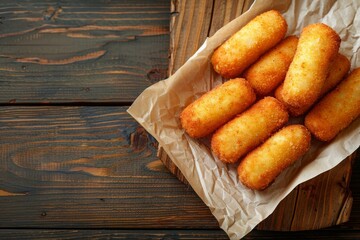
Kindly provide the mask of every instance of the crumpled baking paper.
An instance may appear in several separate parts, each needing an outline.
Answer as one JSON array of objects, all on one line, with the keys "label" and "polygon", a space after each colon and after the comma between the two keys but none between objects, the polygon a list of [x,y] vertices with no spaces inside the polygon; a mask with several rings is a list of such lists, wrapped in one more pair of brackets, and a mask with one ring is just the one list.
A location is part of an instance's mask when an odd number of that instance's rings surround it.
[{"label": "crumpled baking paper", "polygon": [[338,1],[333,0],[325,1],[300,0],[295,1],[257,0],[248,11],[222,28],[211,37],[207,39],[200,49],[172,76],[149,87],[136,99],[128,111],[160,144],[171,159],[181,171],[197,194],[209,208],[218,221],[220,226],[228,235],[230,239],[240,239],[248,233],[260,222],[272,213],[281,200],[287,196],[296,186],[334,167],[357,149],[360,144],[360,117],[331,142],[326,144],[313,140],[311,149],[306,155],[281,174],[272,185],[264,191],[255,191],[245,188],[237,179],[236,165],[225,165],[213,156],[209,146],[209,139],[194,140],[187,135],[181,127],[179,117],[182,110],[189,104],[204,93],[222,82],[222,78],[214,72],[210,63],[210,58],[214,50],[228,38],[256,16],[268,10],[273,9],[280,11],[287,21],[288,25],[287,35],[299,35],[302,28],[311,23],[322,22],[330,26],[338,32],[342,40],[340,52],[351,59],[351,68],[360,67],[359,41],[360,31],[360,2],[348,0]]}]

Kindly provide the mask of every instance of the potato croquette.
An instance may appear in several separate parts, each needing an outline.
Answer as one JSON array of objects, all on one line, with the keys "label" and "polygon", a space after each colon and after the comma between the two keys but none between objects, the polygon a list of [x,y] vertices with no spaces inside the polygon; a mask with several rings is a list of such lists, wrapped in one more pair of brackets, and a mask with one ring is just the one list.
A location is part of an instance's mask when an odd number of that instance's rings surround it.
[{"label": "potato croquette", "polygon": [[277,99],[285,105],[287,109],[291,116],[299,116],[303,114],[307,111],[308,107],[308,106],[298,108],[287,105],[285,101],[282,96],[282,92],[283,90],[284,84],[282,84],[277,88],[276,89],[274,95],[276,99]]},{"label": "potato croquette", "polygon": [[194,138],[198,138],[206,136],[231,119],[248,108],[256,100],[256,96],[253,90],[249,84],[245,79],[238,78],[230,80],[208,92],[186,107],[181,113],[180,118],[182,126],[189,135]]},{"label": "potato croquette", "polygon": [[287,105],[298,108],[310,105],[315,102],[319,96],[330,68],[331,63],[335,58],[338,52],[340,44],[340,37],[333,29],[326,25],[321,23],[314,23],[304,28],[300,36],[296,52],[285,78],[282,96]]},{"label": "potato croquette", "polygon": [[245,71],[244,75],[245,79],[249,81],[251,85],[254,89],[257,94],[261,96],[265,96],[275,89],[285,78],[286,74],[294,56],[298,42],[298,38],[294,36],[289,36],[283,40],[271,50],[263,55],[263,56]]},{"label": "potato croquette", "polygon": [[225,78],[233,78],[239,76],[244,70],[258,59],[261,55],[281,41],[285,35],[287,30],[287,25],[286,21],[278,11],[271,10],[256,17],[248,23],[241,29],[232,36],[218,48],[217,48],[212,56],[211,61],[215,71]]},{"label": "potato croquette", "polygon": [[336,57],[330,68],[329,73],[326,79],[323,87],[320,93],[320,97],[324,95],[329,91],[335,87],[345,76],[349,71],[350,69],[350,63],[349,59],[345,56],[339,53]]},{"label": "potato croquette", "polygon": [[251,189],[258,190],[262,190],[269,186],[283,170],[290,166],[298,159],[307,152],[310,146],[311,138],[310,132],[302,125],[290,125],[283,128],[268,139],[261,145],[252,151],[243,159],[238,167],[238,173],[239,179],[243,184]]},{"label": "potato croquette", "polygon": [[[328,76],[326,79],[322,89],[319,98],[320,98],[337,85],[344,77],[348,72],[350,68],[350,62],[344,55],[340,54],[338,54],[331,66]],[[286,104],[282,98],[282,94],[281,93],[283,87],[282,83],[276,90],[274,95],[277,99],[285,104],[291,116],[299,116],[303,114],[308,111],[313,104],[308,105],[298,108],[286,105]]]},{"label": "potato croquette", "polygon": [[282,103],[272,97],[266,97],[257,102],[253,106],[224,125],[217,130],[212,137],[211,142],[211,148],[214,154],[222,161],[226,163],[235,163],[245,154],[260,144],[274,132],[284,125],[288,120],[289,116]]},{"label": "potato croquette", "polygon": [[339,132],[345,128],[360,115],[360,67],[351,72],[349,76],[341,82],[334,90],[329,93],[320,101],[312,109],[305,117],[305,125],[315,137],[322,141],[331,141]]}]

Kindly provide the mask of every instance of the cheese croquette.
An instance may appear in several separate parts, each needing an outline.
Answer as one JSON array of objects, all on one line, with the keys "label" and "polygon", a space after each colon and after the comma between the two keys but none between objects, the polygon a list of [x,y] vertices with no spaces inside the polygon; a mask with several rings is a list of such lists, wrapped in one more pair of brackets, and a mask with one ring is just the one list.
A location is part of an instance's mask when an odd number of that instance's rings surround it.
[{"label": "cheese croquette", "polygon": [[338,53],[340,42],[340,37],[333,29],[326,25],[321,23],[317,23],[306,26],[300,35],[295,55],[284,80],[284,86],[282,92],[282,97],[287,105],[298,108],[310,105],[315,102],[319,96],[330,68],[332,62]]},{"label": "cheese croquette", "polygon": [[208,92],[186,107],[182,112],[180,116],[181,125],[191,137],[196,138],[204,137],[209,134],[234,117],[248,108],[256,100],[256,96],[253,90],[247,81],[241,78],[237,78],[228,81]]},{"label": "cheese croquette", "polygon": [[258,190],[262,190],[269,186],[283,170],[290,166],[298,159],[307,152],[310,146],[311,138],[310,132],[302,125],[290,125],[283,128],[268,139],[261,145],[252,151],[243,159],[238,167],[238,175],[239,179],[243,184],[251,189]]},{"label": "cheese croquette", "polygon": [[265,97],[257,102],[250,108],[221,127],[213,134],[211,141],[211,148],[213,152],[219,159],[225,163],[235,163],[248,152],[256,147],[271,135],[275,131],[282,127],[288,120],[288,114],[282,103],[272,97]]},{"label": "cheese croquette", "polygon": [[[319,98],[320,98],[337,85],[344,77],[348,72],[350,68],[350,61],[344,55],[340,54],[338,54],[334,61],[331,65],[328,76],[325,81],[322,89],[320,93]],[[274,94],[274,95],[277,99],[285,104],[291,116],[299,116],[303,114],[308,111],[313,104],[306,105],[299,108],[294,107],[287,105],[286,104],[282,97],[282,93],[283,85],[282,83],[276,90]]]},{"label": "cheese croquette", "polygon": [[249,66],[253,63],[263,54],[283,39],[287,31],[287,25],[286,21],[278,11],[271,10],[257,16],[232,36],[218,48],[214,52],[212,56],[211,61],[215,71],[225,78],[232,78],[237,77]]},{"label": "cheese croquette", "polygon": [[331,141],[339,132],[345,128],[360,115],[360,67],[351,72],[349,76],[341,82],[334,90],[330,92],[318,103],[314,107],[305,117],[305,125],[315,137],[322,141]]},{"label": "cheese croquette", "polygon": [[283,40],[271,50],[263,55],[263,56],[245,71],[244,75],[245,79],[249,81],[251,85],[254,89],[257,94],[261,96],[265,96],[275,89],[285,78],[287,71],[294,56],[298,42],[298,38],[295,36],[289,36]]}]

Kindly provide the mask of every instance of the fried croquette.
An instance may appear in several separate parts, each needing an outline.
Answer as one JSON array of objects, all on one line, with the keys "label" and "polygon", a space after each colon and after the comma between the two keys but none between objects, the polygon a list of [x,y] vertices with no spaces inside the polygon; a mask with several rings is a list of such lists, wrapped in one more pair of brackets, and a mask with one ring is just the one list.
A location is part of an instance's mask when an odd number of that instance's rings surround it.
[{"label": "fried croquette", "polygon": [[235,163],[245,154],[260,144],[266,139],[275,131],[282,127],[288,120],[289,116],[282,103],[272,97],[265,97],[257,102],[250,108],[221,127],[213,134],[211,141],[211,148],[213,152],[219,159],[225,163]]},{"label": "fried croquette", "polygon": [[196,138],[204,137],[212,132],[235,116],[248,108],[256,100],[256,96],[250,85],[245,79],[237,78],[228,81],[201,96],[201,97],[186,107],[182,112],[180,116],[181,124],[184,129],[191,137]]},{"label": "fried croquette", "polygon": [[218,48],[214,52],[212,56],[211,61],[215,71],[225,78],[232,78],[237,77],[249,66],[253,63],[263,54],[283,39],[287,31],[287,25],[286,21],[278,11],[271,10],[257,16],[232,36]]},{"label": "fried croquette", "polygon": [[323,87],[320,93],[320,97],[324,95],[335,87],[345,76],[348,73],[350,69],[350,60],[345,56],[339,53],[338,53],[334,61],[331,65],[331,69],[330,67],[329,73],[326,79]]},{"label": "fried croquette", "polygon": [[[344,77],[348,72],[350,68],[350,62],[348,58],[341,54],[338,54],[331,66],[328,76],[326,79],[322,89],[320,93],[319,98],[320,98],[337,85]],[[313,104],[308,105],[298,108],[287,105],[286,104],[284,100],[283,101],[281,92],[283,87],[282,83],[276,90],[274,94],[274,95],[277,99],[285,104],[291,116],[299,116],[303,114],[308,111]]]},{"label": "fried croquette", "polygon": [[246,70],[244,74],[244,78],[249,81],[251,85],[254,89],[257,94],[261,96],[265,96],[275,89],[285,78],[286,74],[294,56],[298,42],[298,38],[295,36],[289,36],[283,40],[272,49],[266,53],[257,61]]},{"label": "fried croquette", "polygon": [[300,35],[296,52],[293,60],[286,75],[282,92],[282,97],[286,104],[295,108],[299,108],[313,104],[319,96],[330,68],[332,62],[335,58],[338,52],[341,40],[338,34],[330,27],[322,23],[317,23],[306,26]]},{"label": "fried croquette", "polygon": [[360,67],[351,72],[349,76],[341,82],[334,90],[330,92],[320,101],[312,109],[305,117],[305,125],[316,138],[322,141],[331,141],[339,132],[345,128],[360,115]]},{"label": "fried croquette", "polygon": [[262,190],[269,186],[283,170],[290,166],[298,159],[307,152],[310,146],[311,138],[310,132],[302,125],[289,125],[274,134],[261,145],[249,153],[241,162],[237,169],[238,173],[239,179],[243,184],[251,189],[258,190]]},{"label": "fried croquette", "polygon": [[277,99],[285,105],[287,109],[291,116],[299,116],[303,114],[307,111],[308,107],[309,106],[302,107],[296,108],[298,107],[293,107],[289,105],[288,106],[282,96],[282,92],[283,90],[284,84],[282,84],[278,87],[277,87],[274,93],[275,98]]}]

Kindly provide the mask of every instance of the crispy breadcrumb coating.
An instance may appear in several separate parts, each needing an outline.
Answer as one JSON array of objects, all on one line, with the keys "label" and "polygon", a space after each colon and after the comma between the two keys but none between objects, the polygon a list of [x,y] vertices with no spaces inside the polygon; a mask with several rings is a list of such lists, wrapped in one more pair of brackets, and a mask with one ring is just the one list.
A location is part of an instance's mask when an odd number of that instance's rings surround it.
[{"label": "crispy breadcrumb coating", "polygon": [[245,79],[238,78],[230,80],[206,93],[185,108],[180,115],[181,125],[191,137],[196,138],[204,137],[214,131],[219,127],[234,117],[248,108],[256,100],[256,96],[250,85]]},{"label": "crispy breadcrumb coating", "polygon": [[275,89],[278,85],[284,81],[286,74],[295,54],[298,42],[298,38],[295,36],[289,36],[283,40],[268,52],[261,56],[259,60],[257,61],[246,70],[244,74],[244,78],[249,81],[251,85],[254,89],[257,94],[261,96],[265,96]]},{"label": "crispy breadcrumb coating", "polygon": [[[345,77],[348,72],[350,68],[350,61],[344,55],[340,54],[338,54],[331,66],[328,76],[326,79],[320,94],[319,98],[320,98],[333,88]],[[306,105],[302,107],[298,108],[287,105],[286,104],[282,97],[281,90],[282,92],[283,84],[281,84],[276,90],[274,94],[274,95],[277,99],[285,104],[291,116],[298,116],[302,115],[308,111],[311,107],[313,104]]]},{"label": "crispy breadcrumb coating", "polygon": [[307,152],[310,146],[311,138],[310,132],[302,125],[290,125],[283,128],[268,139],[261,145],[252,151],[243,159],[238,167],[238,172],[239,180],[246,186],[255,190],[262,190],[269,186],[283,170],[290,166],[298,159]]},{"label": "crispy breadcrumb coating", "polygon": [[278,11],[270,10],[256,17],[248,23],[241,29],[232,36],[218,48],[214,52],[212,56],[211,61],[215,71],[225,78],[231,78],[238,77],[247,67],[253,63],[263,54],[278,43],[285,35],[287,31],[287,25],[286,21]]},{"label": "crispy breadcrumb coating", "polygon": [[345,128],[360,115],[360,67],[351,72],[349,76],[341,82],[334,90],[329,93],[318,103],[314,107],[305,117],[305,125],[315,137],[322,141],[331,141],[339,132]]},{"label": "crispy breadcrumb coating", "polygon": [[288,120],[288,114],[281,102],[272,97],[265,97],[257,102],[250,108],[217,130],[212,137],[211,142],[211,148],[214,154],[222,161],[226,163],[236,163],[240,158],[260,144],[266,139],[275,131],[282,127]]},{"label": "crispy breadcrumb coating", "polygon": [[286,104],[296,108],[299,108],[313,104],[319,96],[323,87],[326,78],[330,69],[331,64],[337,55],[341,41],[339,35],[330,27],[322,23],[314,23],[304,28],[300,36],[296,52],[293,60],[290,66],[284,81],[284,86],[282,92],[282,97]]}]

